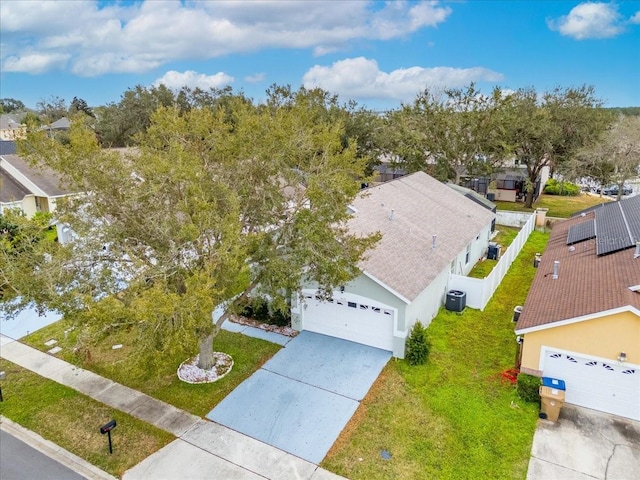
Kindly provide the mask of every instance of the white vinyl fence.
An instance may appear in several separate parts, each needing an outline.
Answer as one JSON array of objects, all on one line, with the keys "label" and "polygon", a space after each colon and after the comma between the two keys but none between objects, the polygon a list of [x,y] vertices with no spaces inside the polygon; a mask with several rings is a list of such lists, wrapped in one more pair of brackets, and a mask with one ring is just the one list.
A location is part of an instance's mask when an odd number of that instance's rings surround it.
[{"label": "white vinyl fence", "polygon": [[[536,213],[529,214],[521,230],[506,251],[502,255],[490,274],[483,279],[472,278],[464,276],[452,274],[449,277],[449,281],[447,290],[458,290],[466,293],[466,306],[477,309],[484,310],[488,302],[501,282],[504,276],[524,245],[533,230],[534,230],[536,221]],[[523,214],[514,212],[517,218],[514,217],[508,224],[514,225],[518,225],[523,218]],[[505,214],[502,216],[503,221],[509,221]]]}]

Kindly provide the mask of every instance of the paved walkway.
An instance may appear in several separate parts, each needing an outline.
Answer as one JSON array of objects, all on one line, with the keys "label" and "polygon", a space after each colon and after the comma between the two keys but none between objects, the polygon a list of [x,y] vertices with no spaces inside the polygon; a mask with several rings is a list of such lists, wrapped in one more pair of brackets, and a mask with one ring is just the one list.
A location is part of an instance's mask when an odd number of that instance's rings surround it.
[{"label": "paved walkway", "polygon": [[342,478],[307,461],[230,429],[188,413],[144,394],[83,369],[78,368],[53,356],[0,335],[0,357],[19,365],[40,375],[67,386],[175,435],[177,439],[125,473],[124,478],[128,480],[147,479],[198,479],[202,478],[293,479],[325,480]]}]

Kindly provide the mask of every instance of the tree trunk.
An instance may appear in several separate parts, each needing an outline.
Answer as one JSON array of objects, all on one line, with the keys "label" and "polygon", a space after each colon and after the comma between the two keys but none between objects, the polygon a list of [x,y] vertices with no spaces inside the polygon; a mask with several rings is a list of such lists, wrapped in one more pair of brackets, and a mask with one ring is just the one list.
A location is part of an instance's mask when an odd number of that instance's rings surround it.
[{"label": "tree trunk", "polygon": [[[228,308],[215,323],[211,332],[207,336],[199,338],[199,358],[198,367],[207,370],[212,369],[214,364],[213,349],[213,341],[221,329],[223,324],[229,317],[231,313],[230,309]],[[254,281],[241,295],[237,297],[234,301],[237,302],[247,297],[251,291],[255,288],[256,284]]]},{"label": "tree trunk", "polygon": [[529,188],[527,191],[525,199],[525,207],[528,208],[532,208],[533,203],[533,199],[534,193],[532,188]]},{"label": "tree trunk", "polygon": [[214,365],[213,346],[213,341],[215,337],[217,332],[214,332],[204,337],[199,338],[199,358],[198,367],[204,370],[208,370],[212,369]]}]

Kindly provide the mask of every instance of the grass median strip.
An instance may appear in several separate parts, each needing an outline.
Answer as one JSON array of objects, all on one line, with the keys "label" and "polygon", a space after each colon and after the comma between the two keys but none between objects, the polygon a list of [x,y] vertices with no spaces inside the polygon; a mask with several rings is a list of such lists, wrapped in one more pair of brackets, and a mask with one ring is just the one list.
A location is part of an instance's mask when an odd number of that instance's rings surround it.
[{"label": "grass median strip", "polygon": [[[502,380],[501,372],[514,366],[516,347],[512,318],[514,306],[523,304],[535,272],[532,263],[534,253],[543,251],[549,234],[534,231],[484,311],[468,309],[461,313],[441,310],[426,331],[432,344],[430,358],[426,365],[412,367],[402,360],[391,360],[321,465],[325,468],[352,479],[511,478],[525,478],[537,416],[537,405],[522,403],[510,382]],[[387,460],[380,454],[384,449],[392,455]]]},{"label": "grass median strip", "polygon": [[[204,416],[238,385],[248,377],[277,352],[281,347],[275,344],[236,333],[221,331],[214,342],[214,349],[231,355],[234,361],[234,367],[228,375],[214,383],[193,385],[185,383],[179,380],[176,373],[178,365],[196,352],[177,349],[170,353],[152,356],[152,361],[146,364],[137,356],[135,346],[138,333],[133,329],[114,332],[98,342],[92,342],[79,353],[73,351],[78,343],[78,329],[69,332],[69,324],[65,319],[31,334],[21,341],[44,352],[50,349],[45,343],[52,339],[58,340],[55,345],[63,349],[55,355],[66,361],[149,395],[195,415]],[[113,349],[113,345],[121,345],[121,348]]]},{"label": "grass median strip", "polygon": [[[125,471],[175,439],[172,435],[126,414],[94,400],[72,389],[47,379],[5,360],[0,360],[0,370],[6,371],[6,378],[2,383],[2,390],[4,401],[0,403],[0,414],[33,431],[107,472],[119,478]],[[118,426],[112,431],[113,454],[109,454],[107,437],[99,432],[100,426],[115,418]]]}]

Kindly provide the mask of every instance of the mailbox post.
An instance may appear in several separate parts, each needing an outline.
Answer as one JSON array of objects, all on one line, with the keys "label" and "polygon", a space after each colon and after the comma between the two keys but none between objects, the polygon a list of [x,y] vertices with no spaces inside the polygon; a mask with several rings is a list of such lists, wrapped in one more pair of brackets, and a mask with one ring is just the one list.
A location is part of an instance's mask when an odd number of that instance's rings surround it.
[{"label": "mailbox post", "polygon": [[112,447],[111,430],[117,426],[115,418],[101,427],[100,428],[100,433],[102,434],[106,434],[108,435],[109,447],[109,453],[112,454]]}]

